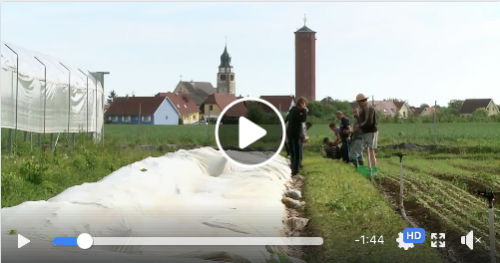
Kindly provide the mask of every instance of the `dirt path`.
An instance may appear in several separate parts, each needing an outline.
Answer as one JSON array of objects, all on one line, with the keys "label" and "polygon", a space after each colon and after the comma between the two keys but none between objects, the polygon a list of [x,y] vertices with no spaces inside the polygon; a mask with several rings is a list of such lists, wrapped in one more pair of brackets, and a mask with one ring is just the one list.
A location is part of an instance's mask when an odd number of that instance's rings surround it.
[{"label": "dirt path", "polygon": [[[283,235],[289,237],[297,237],[306,236],[306,227],[309,220],[305,217],[304,208],[305,203],[301,201],[303,197],[302,194],[302,186],[303,188],[305,177],[298,175],[293,177],[287,184],[287,191],[284,196],[282,200],[286,208],[287,216],[284,222],[284,228]],[[285,252],[290,256],[296,258],[303,259],[305,255],[304,246],[288,246]]]}]

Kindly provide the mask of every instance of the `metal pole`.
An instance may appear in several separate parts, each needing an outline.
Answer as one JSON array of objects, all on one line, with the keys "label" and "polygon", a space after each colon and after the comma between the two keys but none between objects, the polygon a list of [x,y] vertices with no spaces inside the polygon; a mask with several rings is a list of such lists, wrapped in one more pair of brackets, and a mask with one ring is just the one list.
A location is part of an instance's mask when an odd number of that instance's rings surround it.
[{"label": "metal pole", "polygon": [[434,146],[436,146],[436,115],[437,105],[437,101],[435,101],[434,114]]},{"label": "metal pole", "polygon": [[97,134],[98,120],[98,113],[97,108],[98,110],[97,103],[98,86],[98,80],[94,75],[94,77],[96,80],[95,84],[96,88],[95,93],[95,105],[96,119],[95,134],[95,138],[97,138]]},{"label": "metal pole", "polygon": [[41,64],[44,66],[44,125],[43,140],[45,143],[46,129],[46,111],[47,93],[47,78],[46,65],[43,63],[35,56],[34,58]]},{"label": "metal pole", "polygon": [[489,229],[490,249],[490,255],[491,263],[496,263],[495,246],[495,238],[494,217],[493,204],[491,200],[489,203]]},{"label": "metal pole", "polygon": [[68,144],[68,149],[70,146],[70,127],[71,109],[71,72],[65,65],[60,62],[60,64],[68,70],[69,74],[68,91],[68,104],[69,102],[68,109],[68,138],[67,136]]},{"label": "metal pole", "polygon": [[[104,111],[104,102],[105,98],[104,91],[104,75],[103,73],[99,73],[101,74],[102,92],[101,105],[101,110]],[[102,143],[104,146],[104,123],[103,121],[101,136]]]},{"label": "metal pole", "polygon": [[88,75],[83,72],[83,71],[79,69],[79,71],[87,77],[87,90],[86,88],[87,96],[87,108],[86,106],[87,110],[87,135],[89,132],[89,102],[88,104],[89,100],[89,88],[88,83],[89,85],[89,79]]},{"label": "metal pole", "polygon": [[[17,150],[17,137],[18,119],[18,97],[19,91],[18,93],[19,75],[19,55],[11,48],[6,44],[4,45],[11,50],[16,56],[16,98],[15,117],[15,132],[14,130],[15,144]],[[12,153],[12,148],[10,152]]]}]

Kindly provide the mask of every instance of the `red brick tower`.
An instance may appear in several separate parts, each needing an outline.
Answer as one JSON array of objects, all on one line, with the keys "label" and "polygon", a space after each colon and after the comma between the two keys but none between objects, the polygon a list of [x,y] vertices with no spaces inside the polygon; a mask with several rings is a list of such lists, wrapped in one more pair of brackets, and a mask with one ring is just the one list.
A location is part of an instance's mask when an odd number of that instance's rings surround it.
[{"label": "red brick tower", "polygon": [[310,101],[316,101],[316,89],[315,85],[316,69],[316,51],[315,47],[316,41],[316,32],[306,26],[306,19],[304,16],[304,26],[295,32],[295,60],[296,58],[295,67],[295,98],[304,97]]}]

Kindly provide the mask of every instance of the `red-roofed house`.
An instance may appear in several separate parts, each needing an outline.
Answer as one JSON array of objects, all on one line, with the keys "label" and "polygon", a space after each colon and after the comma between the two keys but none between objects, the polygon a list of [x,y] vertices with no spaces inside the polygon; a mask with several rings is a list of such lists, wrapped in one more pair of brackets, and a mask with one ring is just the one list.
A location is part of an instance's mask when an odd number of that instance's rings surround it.
[{"label": "red-roofed house", "polygon": [[105,117],[106,121],[116,124],[130,124],[153,125],[175,125],[179,124],[179,118],[180,114],[168,97],[157,96],[153,97],[116,97],[113,102],[105,113]]},{"label": "red-roofed house", "polygon": [[[229,104],[238,99],[235,95],[226,93],[216,93],[211,95],[205,100],[201,106],[201,108],[203,111],[203,115],[205,120],[210,119],[217,119],[221,113]],[[247,106],[243,103],[239,103],[230,109],[226,114],[226,115],[230,117],[234,117],[245,116],[247,112]]]},{"label": "red-roofed house", "polygon": [[170,100],[179,114],[180,119],[182,120],[182,124],[190,124],[198,122],[200,119],[200,110],[194,101],[190,98],[188,94],[183,94],[168,92],[166,93],[160,93],[156,96],[161,96],[166,97]]},{"label": "red-roofed house", "polygon": [[419,116],[423,116],[421,117],[426,116],[433,115],[435,111],[435,108],[430,107],[426,108],[422,109],[422,110]]},{"label": "red-roofed house", "polygon": [[[268,102],[274,106],[277,110],[283,113],[287,113],[294,105],[295,107],[295,98],[292,94],[287,96],[262,96],[259,98]],[[264,110],[268,113],[274,113],[271,108],[266,105],[262,105]]]},{"label": "red-roofed house", "polygon": [[414,116],[420,116],[420,115],[424,109],[422,108],[417,107],[413,107],[412,111],[413,111]]}]

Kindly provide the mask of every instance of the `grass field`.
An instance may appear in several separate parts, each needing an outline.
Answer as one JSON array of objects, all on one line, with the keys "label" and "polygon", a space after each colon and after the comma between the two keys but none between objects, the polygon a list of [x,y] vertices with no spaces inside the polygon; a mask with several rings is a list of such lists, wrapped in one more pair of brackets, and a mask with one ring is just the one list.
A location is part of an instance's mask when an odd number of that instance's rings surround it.
[{"label": "grass field", "polygon": [[[308,262],[405,262],[435,263],[443,262],[441,257],[437,251],[432,249],[428,240],[423,244],[419,244],[407,251],[398,247],[396,240],[398,233],[409,227],[393,210],[384,196],[365,178],[356,173],[352,167],[330,160],[325,159],[314,153],[308,153],[305,157],[304,161],[306,181],[304,192],[306,204],[306,210],[310,220],[309,229],[311,236],[323,236],[325,245],[318,247],[312,247],[308,252]],[[383,243],[365,240],[365,244],[361,243],[363,235],[367,240],[376,235],[374,241],[378,241],[382,235]]]},{"label": "grass field", "polygon": [[[156,145],[161,144],[208,145],[216,145],[215,136],[215,130],[213,125],[207,126],[190,125],[162,127],[160,126],[133,126],[107,125],[105,128],[106,140],[110,140],[116,143],[135,144],[152,144]],[[447,124],[436,124],[436,144],[449,146],[474,148],[482,152],[500,152],[500,123],[491,123],[477,124],[471,123],[461,124],[445,123]],[[381,124],[379,128],[380,131],[379,140],[380,145],[409,142],[428,145],[433,144],[434,139],[433,124]],[[319,143],[326,136],[333,136],[326,123],[322,125],[315,125],[310,129],[309,134],[313,143]],[[263,140],[264,143],[276,144],[273,136],[267,140]]]},{"label": "grass field", "polygon": [[[395,240],[398,232],[409,226],[398,215],[391,206],[399,196],[399,160],[391,155],[398,150],[380,149],[378,155],[380,173],[377,178],[375,187],[366,179],[355,173],[351,167],[321,158],[317,149],[323,137],[332,136],[326,124],[313,126],[309,133],[311,140],[304,161],[306,181],[305,199],[310,220],[309,232],[325,237],[325,244],[308,252],[309,262],[359,262],[362,256],[372,262],[400,261],[404,259],[409,262],[441,262],[441,255],[428,244],[418,244],[408,251],[396,247]],[[455,255],[473,260],[488,261],[488,203],[473,194],[472,190],[486,188],[500,189],[500,123],[461,124],[436,124],[436,144],[444,147],[437,151],[404,151],[408,154],[403,160],[405,195],[405,206],[408,216],[428,232],[438,233],[445,232],[447,247],[454,250]],[[23,142],[23,133],[18,133],[18,145],[14,156],[7,156],[7,133],[2,130],[2,207],[17,205],[25,201],[47,199],[74,185],[98,180],[120,167],[149,156],[158,156],[165,152],[140,150],[115,146],[162,145],[168,144],[185,145],[215,145],[214,126],[185,125],[181,126],[157,126],[105,125],[105,144],[96,145],[84,139],[84,134],[78,134],[75,149],[67,149],[67,137],[62,134],[55,153],[44,152],[28,142]],[[407,142],[428,145],[434,144],[433,124],[380,124],[379,146]],[[474,230],[474,236],[481,237],[484,242],[475,244],[474,252],[460,244],[460,236],[467,234],[470,230]],[[383,236],[384,244],[376,242],[363,245],[353,240],[373,235]],[[228,143],[236,142],[234,126],[227,126],[224,132]],[[261,141],[262,146],[278,146],[277,134]],[[496,248],[499,257],[500,246],[498,233]],[[495,213],[500,216],[497,201]],[[496,229],[500,228],[500,222],[495,222]]]}]

